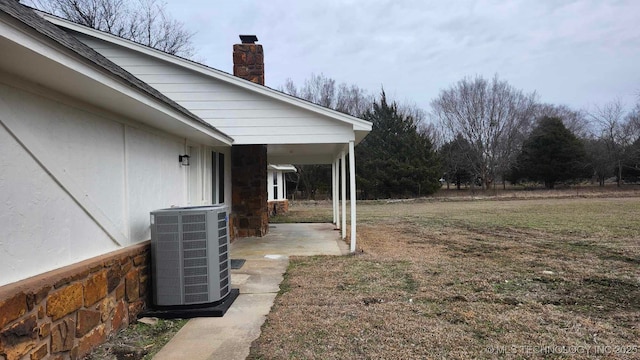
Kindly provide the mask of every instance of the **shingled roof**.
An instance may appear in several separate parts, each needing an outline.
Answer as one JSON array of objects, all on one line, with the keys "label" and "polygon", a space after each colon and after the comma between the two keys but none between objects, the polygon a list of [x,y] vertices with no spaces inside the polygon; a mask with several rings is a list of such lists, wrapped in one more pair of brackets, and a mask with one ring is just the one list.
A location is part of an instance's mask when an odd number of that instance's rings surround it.
[{"label": "shingled roof", "polygon": [[200,118],[128,72],[105,57],[66,32],[37,15],[33,9],[23,5],[15,0],[0,0],[0,11],[8,15],[29,27],[42,35],[74,53],[91,63],[109,73],[114,77],[119,79],[127,85],[167,105],[188,118],[216,132],[230,140],[233,140],[228,136]]}]

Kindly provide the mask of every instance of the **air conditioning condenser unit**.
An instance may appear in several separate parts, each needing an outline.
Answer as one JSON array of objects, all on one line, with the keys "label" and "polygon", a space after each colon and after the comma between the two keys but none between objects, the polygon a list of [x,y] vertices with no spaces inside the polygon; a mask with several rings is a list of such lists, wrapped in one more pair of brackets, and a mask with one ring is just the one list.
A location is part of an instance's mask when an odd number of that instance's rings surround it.
[{"label": "air conditioning condenser unit", "polygon": [[158,309],[199,308],[216,305],[223,302],[231,293],[228,218],[228,209],[223,206],[198,206],[161,209],[150,213],[151,233],[151,275],[153,298],[153,306]]}]

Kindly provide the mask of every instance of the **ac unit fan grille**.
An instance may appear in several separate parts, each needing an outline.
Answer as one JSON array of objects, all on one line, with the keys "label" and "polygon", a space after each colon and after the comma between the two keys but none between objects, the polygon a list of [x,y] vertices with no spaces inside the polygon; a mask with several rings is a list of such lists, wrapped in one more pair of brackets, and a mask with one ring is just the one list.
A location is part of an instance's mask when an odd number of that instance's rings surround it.
[{"label": "ac unit fan grille", "polygon": [[174,224],[170,224],[158,225],[157,228],[158,233],[176,234],[178,231],[178,224],[176,223]]},{"label": "ac unit fan grille", "polygon": [[207,263],[207,259],[205,258],[199,258],[197,259],[185,259],[184,262],[184,266],[185,268],[194,267],[205,267],[206,269]]},{"label": "ac unit fan grille", "polygon": [[209,299],[208,294],[186,294],[184,298],[185,298],[185,304],[203,303],[208,301]]},{"label": "ac unit fan grille", "polygon": [[187,276],[186,275],[184,281],[185,285],[190,285],[206,283],[208,282],[208,278],[206,275],[203,275],[199,276],[190,276],[192,277]]},{"label": "ac unit fan grille", "polygon": [[183,232],[191,232],[202,231],[206,231],[206,224],[204,223],[183,223]]},{"label": "ac unit fan grille", "polygon": [[208,271],[209,270],[205,267],[199,267],[195,268],[185,268],[184,271],[184,276],[186,277],[190,276],[207,275]]},{"label": "ac unit fan grille", "polygon": [[195,241],[184,241],[183,244],[183,249],[187,250],[196,249],[206,248],[206,240],[199,240]]},{"label": "ac unit fan grille", "polygon": [[205,283],[204,285],[188,285],[184,286],[185,294],[187,294],[208,293],[208,287]]},{"label": "ac unit fan grille", "polygon": [[194,250],[186,250],[184,251],[184,255],[185,259],[197,258],[206,257],[207,255],[206,249],[196,249]]},{"label": "ac unit fan grille", "polygon": [[206,240],[206,232],[200,231],[198,232],[184,232],[183,235],[183,240],[185,241],[202,240]]},{"label": "ac unit fan grille", "polygon": [[[185,271],[188,263],[197,268],[200,267],[203,271],[207,271],[208,267],[207,254],[207,234],[206,229],[207,227],[205,214],[189,214],[187,215],[182,215],[183,243],[183,256],[185,264]],[[187,295],[199,294],[202,293],[208,297],[209,285],[207,276],[198,276],[194,277],[185,277],[183,282],[185,298],[185,303],[189,303]]]},{"label": "ac unit fan grille", "polygon": [[200,223],[202,224],[206,222],[206,216],[203,214],[191,214],[189,215],[183,215],[182,218],[182,222],[183,224],[190,223]]},{"label": "ac unit fan grille", "polygon": [[218,213],[218,241],[219,249],[220,258],[219,256],[220,264],[220,283],[221,295],[226,296],[229,291],[229,272],[228,241],[226,221],[226,213]]}]

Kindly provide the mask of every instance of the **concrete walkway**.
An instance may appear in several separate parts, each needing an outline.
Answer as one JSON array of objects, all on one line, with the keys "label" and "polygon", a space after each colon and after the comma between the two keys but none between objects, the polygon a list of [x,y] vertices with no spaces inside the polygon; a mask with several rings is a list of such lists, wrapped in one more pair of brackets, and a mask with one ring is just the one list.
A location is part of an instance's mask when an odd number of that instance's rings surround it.
[{"label": "concrete walkway", "polygon": [[289,256],[336,255],[348,254],[348,244],[341,240],[339,231],[335,231],[333,224],[275,224],[270,226],[269,234],[261,238],[241,238],[232,243],[230,256],[234,259],[247,259],[242,269],[231,270],[231,282],[233,288],[239,288],[240,294],[223,318],[201,318],[191,319],[153,359],[157,360],[190,359],[188,360],[245,359],[248,355],[252,341],[259,337],[262,325],[273,304],[289,262]]}]

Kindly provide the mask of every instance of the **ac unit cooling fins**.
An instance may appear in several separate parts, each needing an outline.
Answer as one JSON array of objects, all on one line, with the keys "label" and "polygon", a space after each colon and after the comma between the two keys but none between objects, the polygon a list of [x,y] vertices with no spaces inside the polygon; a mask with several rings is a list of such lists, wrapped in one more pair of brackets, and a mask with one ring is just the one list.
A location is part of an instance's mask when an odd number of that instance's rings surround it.
[{"label": "ac unit cooling fins", "polygon": [[228,210],[222,206],[199,206],[193,207],[173,208],[158,210],[151,213],[151,236],[153,300],[155,306],[174,306],[208,304],[221,301],[230,293],[230,270],[228,224]]}]

